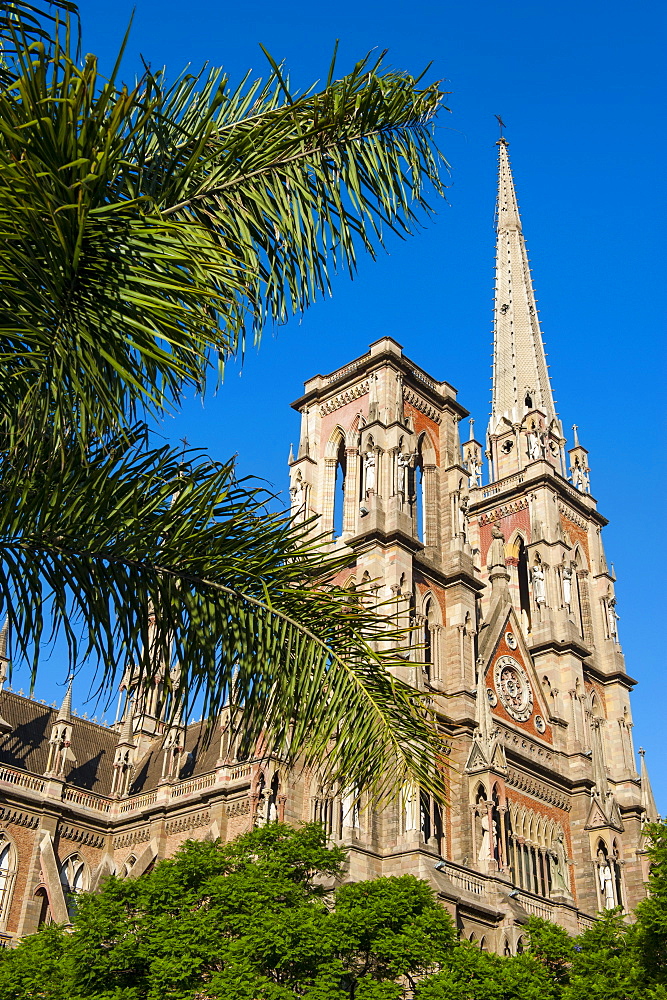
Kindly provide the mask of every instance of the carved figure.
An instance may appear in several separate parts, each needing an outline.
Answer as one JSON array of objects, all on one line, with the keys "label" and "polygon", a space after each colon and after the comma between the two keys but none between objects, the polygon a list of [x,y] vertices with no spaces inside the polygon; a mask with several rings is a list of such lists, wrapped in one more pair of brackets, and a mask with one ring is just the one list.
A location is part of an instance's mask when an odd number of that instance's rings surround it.
[{"label": "carved figure", "polygon": [[569,610],[571,607],[572,579],[573,573],[571,567],[565,565],[562,575],[563,600],[565,605]]},{"label": "carved figure", "polygon": [[535,431],[531,431],[528,436],[528,449],[529,459],[532,461],[538,461],[542,456],[542,449],[539,437]]},{"label": "carved figure", "polygon": [[300,478],[294,480],[293,484],[290,488],[290,504],[293,517],[301,518],[304,512],[305,498],[305,490],[303,482]]},{"label": "carved figure", "polygon": [[487,562],[487,568],[490,570],[497,566],[506,567],[504,544],[506,538],[498,525],[494,524],[491,531],[492,539]]},{"label": "carved figure", "polygon": [[397,492],[405,495],[407,491],[407,470],[410,464],[410,456],[399,451],[397,458]]},{"label": "carved figure", "polygon": [[546,584],[544,571],[540,563],[536,563],[532,570],[532,575],[533,593],[535,601],[538,606],[546,603]]},{"label": "carved figure", "polygon": [[469,498],[465,495],[461,500],[458,508],[459,518],[459,532],[464,538],[466,537],[467,517],[467,512],[469,504]]},{"label": "carved figure", "polygon": [[606,909],[613,909],[616,905],[614,897],[614,886],[612,869],[604,852],[600,849],[597,853],[598,859],[598,873],[603,904]]},{"label": "carved figure", "polygon": [[402,799],[403,797],[403,806],[404,830],[407,832],[413,832],[418,829],[417,808],[417,796],[415,787],[411,784],[406,784],[403,788]]},{"label": "carved figure", "polygon": [[556,840],[549,850],[551,876],[552,886],[552,892],[557,894],[562,893],[569,894],[569,888],[567,884],[567,867],[564,842],[564,836],[562,832],[559,832]]},{"label": "carved figure", "polygon": [[483,814],[481,818],[482,839],[478,856],[478,860],[482,862],[487,862],[493,858],[493,845],[495,841],[495,821],[492,821],[492,826],[490,831],[489,826],[488,814]]},{"label": "carved figure", "polygon": [[618,628],[617,623],[620,618],[615,609],[616,607],[616,599],[612,597],[607,602],[607,608],[608,626],[610,638],[617,639],[618,637]]},{"label": "carved figure", "polygon": [[365,453],[364,459],[365,477],[365,484],[367,493],[375,490],[376,478],[376,456],[374,452],[370,450]]},{"label": "carved figure", "polygon": [[475,452],[471,451],[468,457],[468,461],[467,465],[470,478],[470,487],[473,488],[478,487],[481,483],[481,465],[478,461]]}]

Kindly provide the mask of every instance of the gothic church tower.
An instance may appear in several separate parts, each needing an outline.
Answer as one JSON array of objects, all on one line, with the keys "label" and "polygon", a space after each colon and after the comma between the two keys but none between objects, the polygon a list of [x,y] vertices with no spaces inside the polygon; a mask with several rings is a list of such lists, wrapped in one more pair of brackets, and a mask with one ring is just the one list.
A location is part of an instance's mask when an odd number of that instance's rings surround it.
[{"label": "gothic church tower", "polygon": [[293,512],[303,518],[319,515],[315,532],[330,532],[333,547],[349,551],[351,567],[345,586],[367,588],[380,600],[395,599],[398,619],[415,626],[418,641],[402,678],[428,694],[451,746],[450,803],[444,811],[413,788],[380,814],[361,809],[348,814],[343,796],[320,788],[306,789],[298,819],[326,817],[331,834],[350,845],[353,878],[408,871],[430,880],[456,915],[461,930],[500,950],[517,948],[522,920],[531,912],[556,920],[576,932],[602,907],[633,907],[643,895],[641,824],[646,815],[633,749],[629,694],[634,682],[626,672],[618,637],[613,578],[606,565],[601,533],[606,523],[591,492],[587,452],[576,438],[569,453],[554,403],[506,140],[499,139],[499,158],[492,412],[485,440],[490,482],[482,486],[483,448],[473,435],[461,445],[458,425],[467,415],[451,386],[418,369],[389,336],[371,346],[367,354],[329,375],[310,379],[295,406],[302,418],[300,447],[289,467]]}]

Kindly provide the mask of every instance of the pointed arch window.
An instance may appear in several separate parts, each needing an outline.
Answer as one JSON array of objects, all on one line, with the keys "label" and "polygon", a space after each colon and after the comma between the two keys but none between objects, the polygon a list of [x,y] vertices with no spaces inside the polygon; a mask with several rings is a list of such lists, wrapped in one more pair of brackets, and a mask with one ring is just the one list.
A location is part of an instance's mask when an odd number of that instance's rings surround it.
[{"label": "pointed arch window", "polygon": [[65,860],[60,871],[60,879],[65,895],[69,915],[72,919],[76,910],[76,896],[88,889],[88,871],[85,863],[79,854],[74,854]]},{"label": "pointed arch window", "polygon": [[519,602],[522,619],[525,619],[524,623],[529,631],[530,627],[531,615],[528,561],[528,553],[523,538],[519,537],[518,544],[518,557],[517,566],[519,593]]},{"label": "pointed arch window", "polygon": [[47,891],[45,887],[40,887],[35,893],[34,900],[38,905],[39,909],[38,920],[38,927],[41,927],[52,922],[49,900]]},{"label": "pointed arch window", "polygon": [[0,834],[0,926],[4,926],[8,917],[16,871],[16,852],[12,843],[7,840],[5,834]]},{"label": "pointed arch window", "polygon": [[344,438],[341,437],[337,451],[334,478],[333,530],[334,537],[340,537],[343,531],[345,498],[345,482],[347,471],[347,462],[345,444]]}]

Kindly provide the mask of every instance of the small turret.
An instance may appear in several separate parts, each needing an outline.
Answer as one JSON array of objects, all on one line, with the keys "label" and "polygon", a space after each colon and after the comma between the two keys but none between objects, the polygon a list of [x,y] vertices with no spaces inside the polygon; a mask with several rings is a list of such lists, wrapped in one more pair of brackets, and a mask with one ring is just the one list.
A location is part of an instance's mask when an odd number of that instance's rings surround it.
[{"label": "small turret", "polygon": [[70,676],[66,693],[53,725],[49,745],[49,750],[45,775],[63,780],[68,764],[76,764],[76,758],[71,747],[73,730],[72,719],[72,690],[73,682]]},{"label": "small turret", "polygon": [[586,493],[590,493],[590,469],[588,463],[588,451],[580,445],[578,435],[578,429],[577,424],[573,425],[574,441],[574,447],[568,451],[570,462],[570,476],[574,487],[581,492]]},{"label": "small turret", "polygon": [[135,758],[136,744],[134,737],[134,718],[133,701],[129,699],[114,756],[114,766],[111,794],[116,797],[122,797],[128,793]]}]

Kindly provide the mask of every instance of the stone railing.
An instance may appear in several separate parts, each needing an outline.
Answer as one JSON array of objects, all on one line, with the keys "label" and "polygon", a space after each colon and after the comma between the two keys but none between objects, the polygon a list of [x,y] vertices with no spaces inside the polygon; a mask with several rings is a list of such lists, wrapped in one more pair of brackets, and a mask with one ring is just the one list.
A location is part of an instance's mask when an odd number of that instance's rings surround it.
[{"label": "stone railing", "polygon": [[578,913],[577,918],[579,930],[583,933],[585,931],[590,929],[594,926],[596,922],[595,918],[590,917],[585,915],[581,913]]},{"label": "stone railing", "polygon": [[485,487],[478,488],[481,492],[484,499],[494,496],[506,490],[512,486],[524,483],[524,477],[523,473],[518,473],[495,482]]},{"label": "stone railing", "polygon": [[[118,799],[100,795],[58,781],[53,783],[49,794],[72,806],[105,814],[111,819],[150,808],[157,803],[161,805],[203,792],[215,786],[224,787],[230,782],[237,782],[249,779],[253,770],[250,764],[216,770],[187,780],[163,784],[151,791]],[[4,764],[0,769],[0,786],[4,784],[22,788],[42,796],[46,795],[49,784],[49,779]]]},{"label": "stone railing", "polygon": [[127,799],[120,802],[119,811],[121,814],[142,809],[154,804],[158,798],[158,791],[154,791],[140,795],[132,796]]},{"label": "stone railing", "polygon": [[484,895],[485,887],[484,879],[480,876],[473,874],[467,869],[458,866],[450,862],[442,861],[438,867],[457,887],[475,895]]},{"label": "stone railing", "polygon": [[243,766],[232,769],[229,775],[229,780],[233,781],[245,778],[250,776],[252,772],[252,767],[248,765]]},{"label": "stone railing", "polygon": [[170,798],[174,799],[209,788],[215,784],[217,776],[215,772],[213,772],[188,781],[180,782],[172,786],[170,790]]},{"label": "stone railing", "polygon": [[42,778],[12,767],[6,766],[0,767],[0,783],[4,782],[12,785],[22,787],[38,793],[43,793],[46,786],[46,781]]},{"label": "stone railing", "polygon": [[554,912],[555,909],[554,904],[544,898],[538,897],[524,890],[516,890],[518,901],[528,913],[546,920],[553,920]]},{"label": "stone railing", "polygon": [[367,357],[365,357],[349,364],[326,377],[326,383],[331,384],[339,380],[352,373],[367,363]]},{"label": "stone railing", "polygon": [[440,392],[440,385],[431,378],[422,370],[413,364],[406,361],[406,365],[409,369],[414,378],[426,385],[433,391]]},{"label": "stone railing", "polygon": [[91,809],[96,811],[109,813],[112,810],[113,800],[72,787],[66,787],[63,789],[62,800],[87,809]]}]

